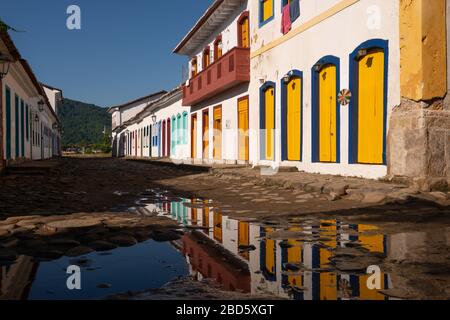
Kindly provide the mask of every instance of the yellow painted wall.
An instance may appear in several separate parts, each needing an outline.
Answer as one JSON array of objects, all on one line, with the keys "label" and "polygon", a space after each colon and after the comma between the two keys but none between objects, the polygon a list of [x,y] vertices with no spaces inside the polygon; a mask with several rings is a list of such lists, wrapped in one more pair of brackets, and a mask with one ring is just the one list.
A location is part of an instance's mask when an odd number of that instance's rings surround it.
[{"label": "yellow painted wall", "polygon": [[417,101],[435,98],[442,97],[446,94],[447,82],[446,37],[446,0],[400,0],[400,39],[401,61],[401,93],[402,97]]}]

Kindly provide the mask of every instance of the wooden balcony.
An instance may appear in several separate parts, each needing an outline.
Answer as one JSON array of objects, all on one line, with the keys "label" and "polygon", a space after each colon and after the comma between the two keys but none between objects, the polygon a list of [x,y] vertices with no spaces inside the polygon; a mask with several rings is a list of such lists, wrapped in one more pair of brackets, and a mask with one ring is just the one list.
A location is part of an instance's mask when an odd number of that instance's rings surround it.
[{"label": "wooden balcony", "polygon": [[183,85],[183,106],[192,106],[197,104],[227,90],[237,85],[250,81],[250,48],[245,48],[235,47],[204,70],[189,80],[189,86]]}]

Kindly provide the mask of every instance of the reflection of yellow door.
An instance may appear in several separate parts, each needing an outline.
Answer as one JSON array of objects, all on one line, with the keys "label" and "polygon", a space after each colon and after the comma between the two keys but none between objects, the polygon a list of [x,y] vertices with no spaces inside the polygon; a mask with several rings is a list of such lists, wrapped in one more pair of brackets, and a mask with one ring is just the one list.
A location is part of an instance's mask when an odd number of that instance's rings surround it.
[{"label": "reflection of yellow door", "polygon": [[238,228],[238,245],[245,245],[245,246],[249,245],[249,223],[247,222],[241,222],[240,220]]},{"label": "reflection of yellow door", "polygon": [[320,300],[337,300],[337,277],[336,273],[326,272],[320,274]]},{"label": "reflection of yellow door", "polygon": [[301,142],[301,97],[301,78],[293,78],[287,85],[287,112],[286,116],[287,120],[287,154],[288,160],[293,161],[300,161],[301,154],[300,150]]},{"label": "reflection of yellow door", "polygon": [[[267,238],[266,237],[265,245],[266,243],[265,262],[266,271],[271,274],[275,274],[275,241],[271,239]],[[273,229],[266,229],[267,235],[272,232],[273,232]]]},{"label": "reflection of yellow door", "polygon": [[[208,203],[207,201],[204,201],[204,205],[202,211],[202,226],[206,228],[208,228],[210,227],[209,222],[209,214],[210,210],[208,206],[207,207]],[[207,230],[204,231],[208,232]]]},{"label": "reflection of yellow door", "polygon": [[213,158],[216,159],[221,159],[222,155],[222,110],[221,106],[214,108],[214,125],[213,146]]},{"label": "reflection of yellow door", "polygon": [[[242,222],[240,221],[238,225],[238,246],[248,246],[250,243],[250,230],[249,223],[247,222]],[[249,258],[249,251],[245,251],[240,253],[240,255],[244,258],[248,260]]]},{"label": "reflection of yellow door", "polygon": [[249,48],[249,20],[250,19],[246,18],[242,20],[241,25],[241,46],[245,48]]},{"label": "reflection of yellow door", "polygon": [[197,115],[195,114],[193,114],[191,119],[191,158],[193,159],[197,158]]},{"label": "reflection of yellow door", "polygon": [[358,236],[358,240],[361,242],[362,246],[371,252],[385,253],[385,248],[384,241],[385,239],[383,234],[364,234],[364,232],[371,231],[376,231],[377,229],[378,228],[368,225],[364,225],[360,224],[359,226],[358,224],[358,232],[363,233]]},{"label": "reflection of yellow door", "polygon": [[203,137],[202,139],[203,155],[203,159],[208,159],[209,157],[209,110],[205,110],[203,113],[202,126],[202,133]]},{"label": "reflection of yellow door", "polygon": [[[198,209],[193,207],[192,209],[191,207],[191,221],[192,225],[197,225],[198,217]],[[196,203],[196,199],[191,199],[191,202],[194,206]]]},{"label": "reflection of yellow door", "polygon": [[383,164],[384,120],[384,61],[385,59],[383,50],[378,50],[368,54],[359,61],[358,66],[359,71],[358,94],[358,162],[370,164]]},{"label": "reflection of yellow door", "polygon": [[249,159],[249,135],[248,130],[249,126],[248,111],[248,98],[245,98],[238,101],[238,126],[239,130],[238,135],[239,160],[248,161]]},{"label": "reflection of yellow door", "polygon": [[[359,290],[360,296],[358,297],[362,300],[385,300],[386,296],[378,292],[378,290],[374,289],[369,289],[367,285],[367,282],[370,276],[371,275],[364,275],[359,277]],[[381,290],[386,290],[384,280],[386,275],[383,273],[380,274],[381,280]]]},{"label": "reflection of yellow door", "polygon": [[216,241],[222,242],[222,214],[215,212],[214,213],[213,217],[214,227],[214,237]]},{"label": "reflection of yellow door", "polygon": [[265,152],[266,160],[274,160],[273,150],[274,140],[275,118],[275,112],[274,107],[275,103],[274,88],[270,87],[265,91],[265,131],[266,129],[265,136],[266,140],[265,147]]},{"label": "reflection of yellow door", "polygon": [[[288,240],[288,242],[290,246],[287,250],[287,257],[288,263],[302,263],[302,248],[298,243],[296,240]],[[288,277],[288,281],[289,285],[296,286],[303,286],[301,273],[300,275],[289,275]],[[290,231],[300,231],[298,230],[294,230],[297,228],[292,228],[294,229],[290,229]]]},{"label": "reflection of yellow door", "polygon": [[336,91],[336,65],[327,65],[319,72],[319,115],[320,139],[319,143],[320,149],[319,153],[321,162],[336,162],[336,146],[337,138],[336,129],[337,131],[336,122],[336,106],[337,102]]}]

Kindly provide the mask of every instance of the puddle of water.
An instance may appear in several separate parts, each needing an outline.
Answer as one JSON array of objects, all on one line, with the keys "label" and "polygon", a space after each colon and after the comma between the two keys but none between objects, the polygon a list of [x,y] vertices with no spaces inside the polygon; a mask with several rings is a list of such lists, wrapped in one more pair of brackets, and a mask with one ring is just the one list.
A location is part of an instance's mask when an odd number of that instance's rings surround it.
[{"label": "puddle of water", "polygon": [[[237,290],[253,294],[270,294],[288,299],[321,300],[352,299],[383,300],[388,298],[375,290],[368,290],[366,283],[369,276],[364,273],[369,264],[336,260],[341,269],[352,270],[352,272],[339,272],[330,263],[330,259],[336,258],[338,254],[348,259],[363,259],[356,257],[352,257],[348,250],[354,249],[360,255],[373,254],[377,257],[382,258],[387,256],[387,236],[378,232],[376,227],[368,225],[353,225],[334,220],[291,222],[288,228],[279,228],[276,223],[263,225],[232,219],[213,208],[211,201],[199,199],[177,199],[173,201],[167,200],[163,192],[150,190],[154,193],[150,204],[147,198],[139,204],[138,209],[134,208],[140,214],[152,214],[157,213],[161,216],[166,216],[193,230],[186,233],[183,238],[183,252],[190,266],[192,276],[197,279],[208,278],[216,280],[224,289],[232,291]],[[392,288],[392,283],[389,274],[382,274],[382,290]],[[158,198],[165,201],[157,202]]]},{"label": "puddle of water", "polygon": [[[214,279],[226,290],[236,290],[255,295],[271,295],[283,298],[302,300],[332,300],[343,299],[384,300],[388,298],[378,291],[368,289],[366,269],[369,265],[377,264],[387,257],[402,260],[408,253],[410,243],[423,242],[423,236],[400,234],[389,237],[373,226],[349,224],[339,220],[303,220],[295,217],[281,226],[276,222],[267,221],[263,224],[236,220],[228,217],[215,208],[210,200],[169,197],[165,191],[150,189],[143,196],[129,211],[141,215],[158,215],[168,217],[179,223],[186,232],[182,239],[175,242],[159,243],[148,241],[132,247],[113,250],[109,255],[94,253],[85,256],[88,263],[82,269],[83,291],[70,291],[66,289],[67,266],[78,262],[68,258],[39,263],[28,257],[20,257],[16,264],[9,267],[2,267],[0,297],[38,299],[100,299],[112,294],[158,288],[173,279],[189,275],[196,279]],[[395,288],[391,276],[386,273],[381,273],[381,290]],[[99,289],[98,284],[111,284],[111,288]]]},{"label": "puddle of water", "polygon": [[[110,295],[130,291],[140,291],[155,288],[159,288],[166,283],[179,277],[188,275],[189,271],[186,261],[180,253],[169,243],[160,243],[150,240],[127,248],[120,248],[104,253],[91,253],[82,257],[74,258],[63,257],[53,261],[39,262],[30,257],[20,256],[13,265],[1,267],[0,282],[0,299],[60,300],[81,299],[102,299]],[[81,290],[68,290],[66,282],[70,275],[66,273],[67,267],[71,265],[77,265],[81,267]]]}]

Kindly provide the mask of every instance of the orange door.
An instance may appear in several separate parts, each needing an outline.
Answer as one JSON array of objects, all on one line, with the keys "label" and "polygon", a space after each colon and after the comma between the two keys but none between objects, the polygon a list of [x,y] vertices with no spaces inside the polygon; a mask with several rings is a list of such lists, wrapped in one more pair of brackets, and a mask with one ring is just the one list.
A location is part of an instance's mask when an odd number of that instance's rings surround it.
[{"label": "orange door", "polygon": [[239,156],[239,160],[248,161],[249,159],[249,135],[248,131],[249,127],[249,112],[248,108],[249,104],[248,97],[239,100],[238,103],[238,140]]},{"label": "orange door", "polygon": [[193,114],[191,118],[191,157],[192,159],[196,159],[197,157],[197,114]]},{"label": "orange door", "polygon": [[223,107],[219,106],[214,108],[214,125],[213,146],[213,158],[216,159],[221,159],[222,157],[222,108]]},{"label": "orange door", "polygon": [[249,48],[249,20],[250,19],[246,18],[242,20],[241,25],[241,46],[245,48]]},{"label": "orange door", "polygon": [[203,144],[202,142],[203,154],[203,159],[208,159],[209,157],[209,110],[205,110],[203,113],[202,126],[202,138]]}]

